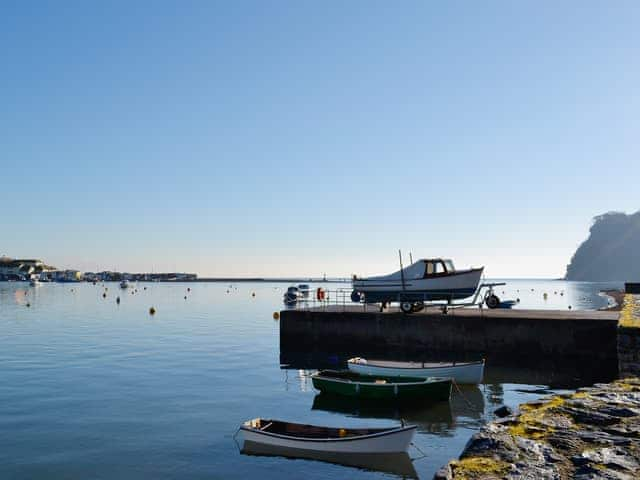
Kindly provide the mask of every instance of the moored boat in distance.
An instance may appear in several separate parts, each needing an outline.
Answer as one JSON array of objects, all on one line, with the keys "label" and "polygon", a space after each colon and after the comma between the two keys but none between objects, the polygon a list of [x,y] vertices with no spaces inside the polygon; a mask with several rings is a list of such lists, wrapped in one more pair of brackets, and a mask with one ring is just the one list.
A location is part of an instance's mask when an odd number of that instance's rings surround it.
[{"label": "moored boat in distance", "polygon": [[348,359],[347,364],[349,370],[356,373],[366,375],[381,375],[393,377],[419,377],[423,378],[434,377],[449,377],[459,384],[477,384],[482,383],[485,363],[484,359],[473,362],[413,362],[378,360],[370,360],[359,357]]},{"label": "moored boat in distance", "polygon": [[310,286],[307,284],[299,284],[297,287],[300,294],[303,298],[308,298],[309,296],[310,290]]},{"label": "moored boat in distance", "polygon": [[476,292],[483,272],[484,267],[461,270],[456,270],[453,263],[450,259],[435,258],[433,259],[421,259],[398,271],[388,275],[360,278],[354,276],[352,283],[353,289],[352,300],[359,302],[364,296],[365,303],[381,303],[400,302],[403,311],[410,312],[412,304],[441,300],[451,301],[470,297]]},{"label": "moored boat in distance", "polygon": [[443,378],[433,377],[429,378],[407,377],[395,377],[376,375],[364,375],[346,370],[342,371],[322,370],[311,376],[314,388],[324,393],[354,397],[367,400],[409,402],[418,400],[443,401],[448,401],[451,395],[452,382],[450,378]]},{"label": "moored boat in distance", "polygon": [[295,305],[299,300],[303,299],[303,295],[300,291],[298,287],[294,286],[290,286],[284,294],[283,296],[283,300],[286,305]]},{"label": "moored boat in distance", "polygon": [[303,451],[346,453],[394,453],[407,452],[416,430],[416,426],[400,426],[388,428],[338,428],[294,423],[278,420],[256,418],[243,423],[238,432],[243,442]]},{"label": "moored boat in distance", "polygon": [[120,288],[123,289],[127,289],[129,286],[129,282],[126,280],[122,280],[120,283]]}]

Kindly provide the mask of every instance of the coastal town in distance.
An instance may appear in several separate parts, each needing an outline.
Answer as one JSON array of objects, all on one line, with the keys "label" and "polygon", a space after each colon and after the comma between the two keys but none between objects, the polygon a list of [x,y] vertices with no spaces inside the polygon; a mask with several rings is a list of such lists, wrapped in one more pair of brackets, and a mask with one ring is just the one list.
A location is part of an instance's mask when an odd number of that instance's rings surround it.
[{"label": "coastal town in distance", "polygon": [[0,281],[8,281],[51,282],[58,282],[63,283],[84,281],[89,282],[120,281],[124,280],[135,281],[195,281],[199,277],[194,273],[182,273],[178,272],[168,273],[132,273],[112,271],[92,272],[82,272],[78,270],[70,269],[61,270],[38,259],[14,259],[3,255],[0,259]]}]

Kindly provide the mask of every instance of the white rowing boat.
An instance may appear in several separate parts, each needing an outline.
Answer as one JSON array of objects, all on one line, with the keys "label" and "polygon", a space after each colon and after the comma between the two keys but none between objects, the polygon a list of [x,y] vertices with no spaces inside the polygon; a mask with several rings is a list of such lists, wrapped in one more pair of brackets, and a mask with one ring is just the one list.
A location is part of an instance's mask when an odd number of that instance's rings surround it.
[{"label": "white rowing boat", "polygon": [[434,377],[447,377],[451,378],[460,384],[478,384],[482,382],[485,362],[484,359],[476,362],[451,362],[447,363],[427,362],[411,362],[376,360],[370,360],[359,357],[348,359],[348,369],[354,372],[365,375],[383,375],[389,377],[419,377],[423,378]]},{"label": "white rowing boat", "polygon": [[293,423],[275,420],[256,418],[243,423],[238,432],[243,441],[266,445],[306,451],[346,453],[390,453],[407,452],[416,430],[416,426],[403,426],[387,428],[337,428]]}]

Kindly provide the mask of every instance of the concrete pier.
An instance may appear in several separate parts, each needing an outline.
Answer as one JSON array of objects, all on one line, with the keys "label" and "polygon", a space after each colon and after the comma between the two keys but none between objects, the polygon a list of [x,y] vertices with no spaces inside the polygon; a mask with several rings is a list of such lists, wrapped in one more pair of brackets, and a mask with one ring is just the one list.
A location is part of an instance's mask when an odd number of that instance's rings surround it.
[{"label": "concrete pier", "polygon": [[617,337],[619,312],[607,311],[581,311],[456,309],[444,315],[439,309],[431,308],[407,316],[397,309],[389,309],[382,313],[373,307],[365,311],[362,306],[354,305],[298,310],[285,310],[281,312],[280,329],[281,351],[293,352],[316,351],[331,352],[335,354],[420,359],[452,359],[491,358],[496,363],[529,364],[545,360],[575,362],[585,361],[610,370],[617,370]]}]

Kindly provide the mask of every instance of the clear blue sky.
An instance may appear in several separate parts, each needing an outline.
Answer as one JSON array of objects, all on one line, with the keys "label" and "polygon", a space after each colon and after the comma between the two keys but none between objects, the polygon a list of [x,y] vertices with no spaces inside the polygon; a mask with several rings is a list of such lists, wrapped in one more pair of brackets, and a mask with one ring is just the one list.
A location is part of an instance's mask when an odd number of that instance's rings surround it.
[{"label": "clear blue sky", "polygon": [[205,275],[338,275],[382,273],[395,267],[398,247],[417,256],[449,256],[460,266],[485,264],[487,276],[560,277],[576,246],[586,237],[592,216],[611,210],[633,212],[640,208],[640,4],[634,1],[598,2],[373,2],[261,2],[132,2],[4,2],[0,8],[0,136],[2,229],[0,255],[37,257],[61,267],[139,271],[186,270]]}]

